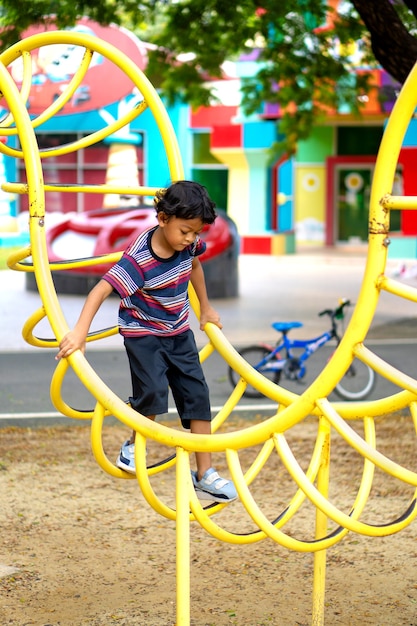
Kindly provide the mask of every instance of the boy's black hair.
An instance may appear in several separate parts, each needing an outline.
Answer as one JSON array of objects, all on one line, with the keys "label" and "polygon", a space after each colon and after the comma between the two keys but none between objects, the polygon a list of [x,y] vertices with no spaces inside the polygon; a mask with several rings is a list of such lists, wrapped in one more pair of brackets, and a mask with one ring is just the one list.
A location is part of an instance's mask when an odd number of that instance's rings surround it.
[{"label": "boy's black hair", "polygon": [[162,212],[168,217],[175,217],[185,219],[189,219],[200,218],[204,224],[212,224],[215,220],[217,216],[215,209],[215,203],[211,200],[205,187],[196,182],[184,180],[173,182],[167,189],[159,190],[155,196],[155,206],[157,213]]}]

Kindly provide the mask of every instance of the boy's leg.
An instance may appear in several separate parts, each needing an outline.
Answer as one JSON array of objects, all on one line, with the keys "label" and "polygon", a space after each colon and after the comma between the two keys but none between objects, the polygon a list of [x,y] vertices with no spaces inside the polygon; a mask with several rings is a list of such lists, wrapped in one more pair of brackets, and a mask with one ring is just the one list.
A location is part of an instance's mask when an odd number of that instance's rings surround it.
[{"label": "boy's leg", "polygon": [[[237,493],[234,485],[232,481],[222,478],[211,465],[211,452],[196,452],[197,472],[192,472],[193,485],[198,496],[202,499],[218,502],[231,502],[237,498]],[[190,424],[192,433],[206,435],[211,435],[211,422],[200,420],[191,420]]]},{"label": "boy's leg", "polygon": [[[208,388],[201,365],[194,337],[190,330],[176,338],[175,350],[169,354],[170,366],[168,373],[168,379],[183,427],[191,430],[192,433],[207,436],[211,436],[211,413]],[[196,452],[197,472],[192,472],[192,478],[195,489],[200,498],[220,502],[230,502],[237,498],[236,489],[231,481],[221,478],[212,466],[211,452]],[[200,419],[195,419],[196,415]]]},{"label": "boy's leg", "polygon": [[[136,431],[132,431],[131,437],[122,444],[116,463],[117,467],[129,473],[136,474],[135,459],[135,447],[134,447],[136,436]],[[146,416],[154,422],[156,415]]]},{"label": "boy's leg", "polygon": [[[206,472],[211,466],[211,452],[196,452],[195,457],[196,457],[197,471],[198,481],[200,481]],[[196,434],[211,435],[211,422],[199,420],[191,420],[191,427],[190,429],[192,433]]]},{"label": "boy's leg", "polygon": [[[130,439],[128,440],[129,444],[131,444],[135,443],[136,435],[136,431],[132,430],[132,433]],[[156,417],[156,415],[152,415],[150,416],[145,416],[149,419],[153,421],[155,421]]]},{"label": "boy's leg", "polygon": [[[153,421],[156,415],[165,413],[168,407],[168,382],[166,376],[167,367],[163,354],[163,342],[153,335],[137,338],[125,338],[124,342],[129,362],[132,384],[132,396],[129,400],[131,407]],[[136,474],[134,452],[134,447],[136,432],[132,431],[130,438],[123,443],[116,463],[118,467],[132,474]]]}]

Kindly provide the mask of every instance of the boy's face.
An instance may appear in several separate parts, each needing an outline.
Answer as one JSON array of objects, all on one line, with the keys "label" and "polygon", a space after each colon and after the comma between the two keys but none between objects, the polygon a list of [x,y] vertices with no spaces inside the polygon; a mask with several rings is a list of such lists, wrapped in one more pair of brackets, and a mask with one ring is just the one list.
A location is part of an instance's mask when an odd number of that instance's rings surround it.
[{"label": "boy's face", "polygon": [[187,219],[174,217],[174,216],[168,218],[164,213],[158,213],[157,216],[159,226],[167,244],[171,247],[173,251],[181,251],[193,243],[198,235],[203,231],[204,224],[200,218]]}]

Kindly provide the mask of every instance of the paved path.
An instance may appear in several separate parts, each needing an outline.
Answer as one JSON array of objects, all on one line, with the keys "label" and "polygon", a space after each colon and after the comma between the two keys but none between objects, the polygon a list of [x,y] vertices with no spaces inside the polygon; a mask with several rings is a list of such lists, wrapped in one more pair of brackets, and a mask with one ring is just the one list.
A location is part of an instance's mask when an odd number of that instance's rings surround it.
[{"label": "paved path", "polygon": [[[361,286],[366,260],[365,253],[336,252],[332,251],[276,257],[249,255],[242,255],[239,260],[240,294],[238,298],[212,300],[221,315],[225,334],[232,344],[238,346],[249,342],[274,339],[276,335],[270,325],[275,320],[302,320],[305,326],[302,332],[307,336],[323,331],[323,319],[316,316],[319,311],[336,305],[338,298],[345,297],[355,303]],[[38,350],[26,344],[21,335],[22,327],[29,316],[42,305],[39,294],[25,290],[25,274],[5,269],[0,272],[1,305],[0,316],[0,352]],[[372,327],[388,324],[392,333],[397,321],[416,317],[417,306],[413,303],[382,293]],[[60,304],[70,327],[74,324],[85,300],[84,296],[60,295]],[[117,322],[117,298],[110,298],[103,305],[96,318],[94,328],[107,327]],[[123,346],[120,337],[116,336],[90,345],[90,349],[106,349]],[[48,322],[40,322],[36,335],[50,337],[51,333]],[[198,344],[205,343],[194,318],[192,323]],[[387,268],[387,273],[394,272],[398,261]],[[417,285],[417,278],[409,278],[409,283]]]},{"label": "paved path", "polygon": [[[270,325],[275,320],[302,320],[304,324],[299,336],[314,336],[326,329],[326,321],[316,315],[321,309],[334,307],[341,296],[355,302],[360,291],[366,260],[365,254],[352,254],[348,252],[322,252],[282,257],[242,256],[239,261],[240,283],[239,298],[214,300],[213,304],[220,311],[226,337],[237,347],[253,342],[275,340],[277,335]],[[25,289],[25,277],[23,273],[6,270],[0,272],[1,305],[0,316],[0,391],[2,426],[29,412],[38,416],[51,412],[51,417],[57,417],[49,398],[49,384],[55,367],[54,350],[43,350],[29,346],[21,336],[22,328],[28,317],[41,306],[40,295]],[[414,345],[417,335],[417,305],[382,293],[369,335],[385,340],[394,338],[393,359],[399,368],[404,361],[404,336],[410,347],[410,367],[414,371]],[[130,390],[130,378],[121,338],[117,336],[88,345],[87,357],[97,372],[120,397],[128,397]],[[206,371],[213,405],[222,404],[230,392],[225,363],[218,357],[211,357]],[[71,371],[66,376],[67,398],[77,398],[77,408],[91,408],[92,400]],[[84,296],[60,295],[60,303],[70,327],[76,320],[85,300]],[[117,298],[110,298],[103,305],[95,321],[95,328],[109,327],[117,322]],[[37,336],[50,337],[52,332],[47,322],[42,322],[36,331]],[[192,324],[199,345],[206,342],[193,316]],[[398,262],[387,268],[387,273],[394,273]],[[409,277],[409,284],[417,284],[417,278]],[[22,380],[24,380],[26,393],[21,395]],[[376,390],[381,398],[381,389]]]}]

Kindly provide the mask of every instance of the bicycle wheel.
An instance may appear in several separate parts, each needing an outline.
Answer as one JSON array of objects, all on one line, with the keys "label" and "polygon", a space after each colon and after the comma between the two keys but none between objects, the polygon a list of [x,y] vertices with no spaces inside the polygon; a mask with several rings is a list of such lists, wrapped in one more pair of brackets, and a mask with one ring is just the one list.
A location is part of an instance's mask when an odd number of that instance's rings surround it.
[{"label": "bicycle wheel", "polygon": [[339,397],[345,400],[361,400],[368,396],[374,388],[376,380],[375,373],[368,365],[357,359],[354,360],[340,382],[336,386],[334,390]]},{"label": "bicycle wheel", "polygon": [[[270,369],[263,370],[258,368],[257,365],[270,354],[272,349],[263,346],[253,345],[242,349],[239,353],[250,365],[262,373],[268,379],[277,384],[279,382],[281,374],[281,370],[274,370]],[[257,398],[262,397],[262,393],[252,386],[248,385],[244,393],[244,396],[252,398]],[[228,373],[229,375],[229,380],[234,388],[240,380],[239,374],[229,367]],[[273,363],[277,357],[273,357],[269,363]]]}]

